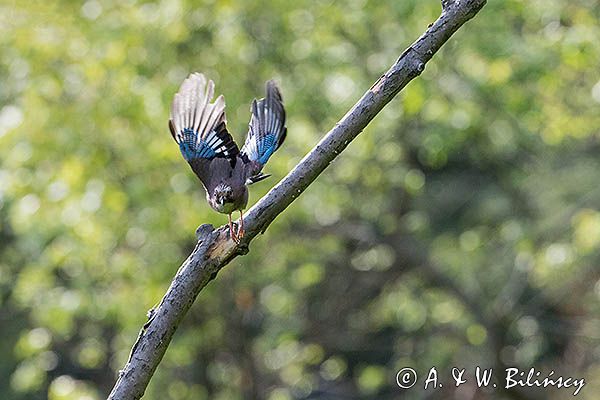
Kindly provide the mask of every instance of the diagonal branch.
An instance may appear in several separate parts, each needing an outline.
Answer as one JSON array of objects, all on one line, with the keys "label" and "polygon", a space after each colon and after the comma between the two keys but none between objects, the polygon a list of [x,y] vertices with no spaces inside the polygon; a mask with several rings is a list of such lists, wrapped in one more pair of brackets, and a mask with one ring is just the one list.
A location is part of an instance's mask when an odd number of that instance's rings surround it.
[{"label": "diagonal branch", "polygon": [[485,4],[487,0],[442,0],[442,14],[420,38],[407,49],[392,66],[362,97],[354,106],[299,163],[296,167],[257,203],[250,209],[245,218],[246,234],[241,244],[237,245],[229,239],[226,227],[215,229],[210,225],[202,225],[197,232],[199,240],[194,250],[178,271],[167,292],[158,306],[149,312],[149,320],[142,328],[125,367],[119,373],[119,377],[109,397],[110,400],[137,399],[142,397],[149,382],[163,356],[178,325],[204,286],[216,276],[217,272],[234,258],[248,252],[248,245],[257,234],[265,231],[275,218],[291,204],[347,146],[397,93],[424,70],[425,65],[454,32],[475,15]]}]

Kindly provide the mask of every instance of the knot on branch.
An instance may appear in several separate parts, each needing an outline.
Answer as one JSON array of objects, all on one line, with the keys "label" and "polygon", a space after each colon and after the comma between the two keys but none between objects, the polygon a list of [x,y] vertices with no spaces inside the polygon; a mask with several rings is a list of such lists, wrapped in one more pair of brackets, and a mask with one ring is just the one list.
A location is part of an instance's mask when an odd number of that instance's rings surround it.
[{"label": "knot on branch", "polygon": [[445,10],[453,5],[457,1],[455,0],[441,0],[442,5],[442,9]]},{"label": "knot on branch", "polygon": [[198,242],[202,242],[206,239],[210,237],[212,232],[214,231],[214,226],[211,224],[203,224],[198,227],[195,232]]},{"label": "knot on branch", "polygon": [[487,0],[441,0],[443,12],[447,12],[451,9],[456,9],[454,10],[465,14],[469,19],[471,18],[486,4]]}]

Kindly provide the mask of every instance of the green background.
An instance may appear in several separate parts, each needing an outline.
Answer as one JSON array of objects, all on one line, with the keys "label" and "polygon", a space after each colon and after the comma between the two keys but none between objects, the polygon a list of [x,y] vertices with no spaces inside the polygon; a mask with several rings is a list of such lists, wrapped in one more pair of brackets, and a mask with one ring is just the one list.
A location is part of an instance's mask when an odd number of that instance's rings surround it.
[{"label": "green background", "polygon": [[[520,391],[477,390],[472,381],[456,389],[450,379],[450,368],[494,367],[498,374],[509,365],[587,379],[579,399],[595,399],[600,391],[600,155],[600,4],[595,0],[492,1],[445,45],[416,80],[388,105],[322,176],[251,245],[250,255],[235,259],[202,293],[183,322],[147,390],[147,399],[475,399],[572,399],[572,389]],[[158,1],[0,1],[0,399],[105,399],[150,308],[160,300],[176,270],[195,245],[194,229],[202,223],[225,224],[226,217],[209,210],[201,186],[181,156],[166,127],[172,96],[189,72],[203,71],[226,97],[229,129],[240,144],[246,132],[251,99],[262,96],[266,79],[279,81],[288,113],[288,139],[265,168],[273,176],[251,188],[251,205],[292,168],[440,13],[440,1]],[[421,378],[434,365],[444,388],[400,390],[394,381],[397,370],[414,367]]]}]

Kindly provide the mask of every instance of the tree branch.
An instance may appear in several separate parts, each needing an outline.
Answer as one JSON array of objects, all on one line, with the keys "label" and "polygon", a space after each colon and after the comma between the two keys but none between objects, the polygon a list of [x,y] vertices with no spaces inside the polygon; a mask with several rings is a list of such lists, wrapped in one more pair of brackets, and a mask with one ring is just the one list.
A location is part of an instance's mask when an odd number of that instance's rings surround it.
[{"label": "tree branch", "polygon": [[215,277],[218,271],[236,257],[247,253],[249,244],[256,235],[265,231],[275,218],[307,188],[317,177],[347,146],[397,93],[424,70],[425,65],[454,32],[475,15],[485,4],[487,0],[442,0],[442,13],[420,38],[404,51],[396,62],[362,97],[354,106],[323,138],[312,151],[307,154],[293,170],[249,210],[245,218],[246,235],[239,246],[229,239],[226,226],[215,230],[211,225],[202,225],[197,232],[199,240],[194,250],[178,271],[160,304],[149,312],[148,321],[141,330],[126,365],[119,373],[119,377],[109,397],[110,400],[137,399],[142,397],[149,382],[163,356],[178,325],[204,286]]}]

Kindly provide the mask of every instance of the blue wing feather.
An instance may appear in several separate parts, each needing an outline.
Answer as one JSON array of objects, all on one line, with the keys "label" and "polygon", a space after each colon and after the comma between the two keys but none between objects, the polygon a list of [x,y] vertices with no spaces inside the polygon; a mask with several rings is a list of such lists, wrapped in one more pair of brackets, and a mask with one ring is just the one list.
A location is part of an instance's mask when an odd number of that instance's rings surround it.
[{"label": "blue wing feather", "polygon": [[190,128],[184,128],[180,135],[179,147],[184,159],[189,162],[194,159],[200,158],[209,159],[217,157],[222,157],[232,159],[238,154],[238,149],[230,135],[225,128],[223,123],[203,138],[199,138],[197,132]]},{"label": "blue wing feather", "polygon": [[215,146],[212,147],[202,139],[198,140],[196,132],[189,128],[185,128],[182,133],[182,140],[179,144],[182,155],[188,162],[196,158],[203,158],[210,159],[216,157],[219,153],[222,142],[217,142]]},{"label": "blue wing feather", "polygon": [[252,114],[249,126],[249,131],[244,145],[241,150],[243,158],[258,164],[258,170],[252,172],[258,174],[263,165],[267,163],[272,154],[279,148],[286,136],[287,130],[285,126],[285,118],[286,118],[281,95],[277,87],[272,80],[267,83],[266,97],[262,99],[253,101],[251,109]]},{"label": "blue wing feather", "polygon": [[264,165],[277,148],[276,135],[272,134],[267,134],[260,139],[259,144],[260,152],[259,150],[260,157],[258,158],[258,162]]}]

